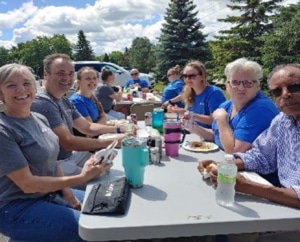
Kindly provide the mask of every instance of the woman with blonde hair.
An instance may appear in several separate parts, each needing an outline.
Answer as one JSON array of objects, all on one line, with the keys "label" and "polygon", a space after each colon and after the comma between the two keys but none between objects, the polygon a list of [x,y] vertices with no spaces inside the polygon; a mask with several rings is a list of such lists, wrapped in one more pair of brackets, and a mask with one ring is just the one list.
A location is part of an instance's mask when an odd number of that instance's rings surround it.
[{"label": "woman with blonde hair", "polygon": [[[77,87],[76,92],[69,98],[76,108],[81,115],[89,121],[95,123],[106,124],[106,116],[102,105],[93,94],[98,85],[99,76],[97,71],[91,67],[85,66],[80,69],[77,73]],[[74,134],[78,136],[85,136],[75,129],[73,130]]]},{"label": "woman with blonde hair", "polygon": [[184,105],[182,101],[182,94],[184,86],[184,82],[180,79],[180,67],[181,66],[177,65],[176,66],[169,69],[167,73],[167,77],[169,81],[169,84],[165,87],[163,92],[161,101],[162,101],[164,107],[166,107],[169,105],[175,105],[179,107],[184,107]]},{"label": "woman with blonde hair", "polygon": [[225,98],[221,89],[215,86],[209,84],[207,80],[207,72],[205,67],[203,63],[196,60],[192,60],[187,63],[184,68],[182,72],[182,77],[185,83],[185,87],[182,96],[183,100],[185,104],[185,109],[174,106],[168,109],[172,112],[176,112],[182,114],[187,110],[194,112],[194,119],[197,124],[203,127],[210,128],[213,120],[212,113],[218,108],[221,103],[225,101]]},{"label": "woman with blonde hair", "polygon": [[95,165],[95,159],[92,155],[85,163],[80,174],[64,176],[57,160],[60,148],[58,137],[49,126],[48,120],[42,114],[30,111],[36,94],[36,87],[34,76],[26,66],[13,63],[0,67],[0,99],[5,104],[6,108],[0,115],[0,232],[16,241],[83,241],[78,234],[78,224],[82,202],[84,197],[84,192],[69,187],[85,184],[111,168],[112,163],[108,165],[104,162]]}]

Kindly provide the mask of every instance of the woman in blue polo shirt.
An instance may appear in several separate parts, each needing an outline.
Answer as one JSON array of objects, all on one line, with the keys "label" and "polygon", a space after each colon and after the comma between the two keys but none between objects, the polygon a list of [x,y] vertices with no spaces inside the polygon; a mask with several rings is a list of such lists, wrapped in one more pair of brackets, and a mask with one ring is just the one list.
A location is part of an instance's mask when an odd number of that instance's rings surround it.
[{"label": "woman in blue polo shirt", "polygon": [[169,107],[167,111],[176,112],[182,114],[188,110],[194,112],[194,120],[200,127],[210,128],[213,120],[212,113],[218,108],[221,103],[225,101],[225,98],[221,89],[215,86],[209,84],[207,80],[207,72],[204,64],[199,61],[194,60],[187,63],[182,72],[182,77],[185,83],[184,90],[182,96],[185,106],[185,108],[179,108],[175,106]]},{"label": "woman in blue polo shirt", "polygon": [[225,86],[230,98],[230,99],[220,105],[220,106],[213,114],[214,122],[213,120],[212,129],[206,129],[199,127],[195,127],[193,131],[201,136],[206,140],[214,141],[217,145],[227,153],[244,152],[252,147],[252,143],[261,132],[268,128],[272,120],[279,112],[279,111],[274,102],[260,91],[260,81],[263,76],[263,72],[261,66],[255,62],[244,58],[240,58],[228,64],[225,69],[226,81]]},{"label": "woman in blue polo shirt", "polygon": [[162,94],[162,96],[161,100],[164,107],[166,107],[169,105],[175,105],[178,107],[184,107],[184,105],[182,101],[182,94],[184,86],[184,82],[179,78],[180,72],[180,67],[181,66],[177,65],[176,66],[169,69],[167,73],[167,77],[169,81],[169,83],[165,88]]}]

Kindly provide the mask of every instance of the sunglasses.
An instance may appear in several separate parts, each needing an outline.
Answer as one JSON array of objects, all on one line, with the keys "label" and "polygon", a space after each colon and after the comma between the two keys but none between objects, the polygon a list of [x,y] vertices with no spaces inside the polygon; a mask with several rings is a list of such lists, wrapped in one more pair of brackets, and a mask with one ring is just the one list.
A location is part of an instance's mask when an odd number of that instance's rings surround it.
[{"label": "sunglasses", "polygon": [[244,81],[232,80],[227,82],[233,87],[236,88],[240,86],[242,83],[243,85],[243,87],[246,88],[252,88],[257,82],[256,80],[252,80],[250,81],[246,80]]},{"label": "sunglasses", "polygon": [[187,75],[189,74],[183,74],[182,77],[184,79],[195,79],[197,75],[198,77],[198,75],[201,76],[201,74],[193,74]]},{"label": "sunglasses", "polygon": [[[287,89],[289,93],[293,93],[300,92],[300,81],[299,83],[295,83],[287,85],[286,88]],[[283,88],[279,87],[274,89],[269,90],[269,93],[274,97],[279,97],[281,96],[283,92]]]},{"label": "sunglasses", "polygon": [[140,74],[138,73],[132,73],[129,75],[134,76]]}]

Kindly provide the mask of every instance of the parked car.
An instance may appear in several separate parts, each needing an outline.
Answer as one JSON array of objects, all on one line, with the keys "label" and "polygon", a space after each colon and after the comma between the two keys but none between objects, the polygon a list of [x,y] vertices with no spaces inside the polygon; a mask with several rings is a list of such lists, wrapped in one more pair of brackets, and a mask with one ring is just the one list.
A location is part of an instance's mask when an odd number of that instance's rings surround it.
[{"label": "parked car", "polygon": [[[115,75],[115,84],[123,87],[127,81],[127,80],[131,79],[131,77],[129,71],[113,63],[108,62],[94,61],[76,61],[75,63],[74,61],[75,75],[75,81],[76,79],[78,70],[83,67],[86,66],[92,67],[99,72],[99,82],[102,83],[101,76],[101,71],[103,67],[107,68],[107,69],[112,71]],[[140,78],[145,80],[147,81],[149,86],[154,86],[154,81],[153,79],[150,75],[146,74],[140,73]]]}]

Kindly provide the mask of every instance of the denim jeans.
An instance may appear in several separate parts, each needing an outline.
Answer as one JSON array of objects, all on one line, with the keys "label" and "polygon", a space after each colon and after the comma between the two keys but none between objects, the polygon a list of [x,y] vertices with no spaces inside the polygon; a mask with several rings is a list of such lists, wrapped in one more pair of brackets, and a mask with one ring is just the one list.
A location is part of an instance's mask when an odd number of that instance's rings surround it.
[{"label": "denim jeans", "polygon": [[[0,209],[0,232],[14,240],[35,241],[84,241],[79,237],[78,230],[78,226],[80,211],[73,209],[59,197],[50,201],[46,198],[34,199],[19,199],[11,202]],[[73,193],[82,203],[85,192],[73,189]]]}]

